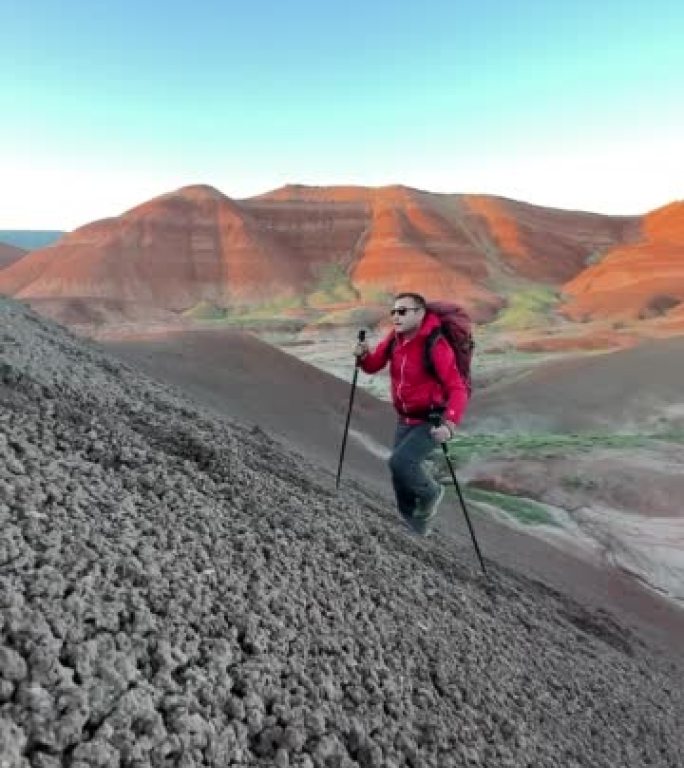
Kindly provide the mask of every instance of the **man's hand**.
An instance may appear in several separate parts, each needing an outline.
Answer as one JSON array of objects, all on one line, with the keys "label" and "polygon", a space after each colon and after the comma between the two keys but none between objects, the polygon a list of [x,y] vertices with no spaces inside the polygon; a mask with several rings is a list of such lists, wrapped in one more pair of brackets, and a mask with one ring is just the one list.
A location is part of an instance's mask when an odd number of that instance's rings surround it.
[{"label": "man's hand", "polygon": [[369,351],[369,346],[367,342],[363,341],[358,343],[354,349],[353,355],[359,359],[366,355]]},{"label": "man's hand", "polygon": [[445,422],[437,427],[432,427],[430,435],[431,434],[432,439],[439,443],[444,443],[451,439],[455,430],[455,426],[450,422]]}]

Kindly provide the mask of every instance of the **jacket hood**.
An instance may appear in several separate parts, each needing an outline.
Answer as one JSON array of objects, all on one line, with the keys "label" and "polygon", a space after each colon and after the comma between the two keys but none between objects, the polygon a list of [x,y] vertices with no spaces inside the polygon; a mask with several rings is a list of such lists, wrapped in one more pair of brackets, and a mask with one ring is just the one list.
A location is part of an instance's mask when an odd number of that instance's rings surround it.
[{"label": "jacket hood", "polygon": [[435,314],[428,311],[420,327],[418,334],[426,336],[432,331],[441,326],[441,319]]}]

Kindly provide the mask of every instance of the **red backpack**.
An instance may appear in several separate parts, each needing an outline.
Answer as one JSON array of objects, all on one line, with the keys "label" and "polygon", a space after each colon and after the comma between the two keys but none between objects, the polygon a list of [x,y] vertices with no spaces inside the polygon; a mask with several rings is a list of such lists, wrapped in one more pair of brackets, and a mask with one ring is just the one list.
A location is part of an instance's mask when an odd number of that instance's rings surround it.
[{"label": "red backpack", "polygon": [[[453,303],[437,301],[427,303],[427,311],[437,315],[441,322],[440,327],[436,328],[427,336],[424,351],[424,365],[427,372],[434,378],[439,379],[432,360],[432,350],[438,338],[443,336],[452,348],[454,352],[456,365],[465,384],[469,397],[472,391],[471,376],[471,363],[474,347],[471,319],[462,307]],[[395,339],[393,339],[387,354],[391,355],[394,345]]]}]

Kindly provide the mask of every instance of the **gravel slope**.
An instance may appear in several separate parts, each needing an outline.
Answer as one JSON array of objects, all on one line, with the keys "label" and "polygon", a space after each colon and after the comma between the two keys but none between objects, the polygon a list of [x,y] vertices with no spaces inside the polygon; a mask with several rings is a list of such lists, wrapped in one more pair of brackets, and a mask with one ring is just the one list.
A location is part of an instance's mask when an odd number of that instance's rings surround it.
[{"label": "gravel slope", "polygon": [[524,766],[681,766],[684,753],[684,702],[681,669],[656,658],[605,615],[587,613],[570,601],[492,565],[489,584],[473,569],[471,555],[441,541],[409,539],[391,513],[353,489],[341,499],[317,481],[314,469],[258,430],[213,420],[191,403],[15,303],[0,301],[0,767],[220,766]]},{"label": "gravel slope", "polygon": [[[137,338],[104,342],[107,350],[162,383],[182,390],[186,397],[212,411],[214,420],[227,419],[258,426],[271,436],[317,464],[316,476],[328,473],[327,484],[332,487],[349,400],[350,385],[250,336],[222,329],[176,333],[151,333]],[[684,657],[684,612],[592,549],[588,551],[574,539],[539,531],[530,535],[530,526],[513,527],[473,506],[471,512],[482,551],[497,562],[573,597],[584,605],[607,609],[649,642]],[[344,464],[342,494],[355,482],[378,498],[380,505],[394,503],[386,460],[393,437],[395,417],[392,407],[357,388]],[[465,544],[471,540],[458,501],[452,497],[441,507],[437,527],[440,538],[446,536]],[[545,490],[560,492],[564,489],[561,476],[547,476],[553,465],[550,461],[537,465]],[[462,470],[462,478],[481,462]],[[524,462],[509,462],[508,467],[513,470]],[[659,494],[668,493],[668,487],[658,487]]]}]

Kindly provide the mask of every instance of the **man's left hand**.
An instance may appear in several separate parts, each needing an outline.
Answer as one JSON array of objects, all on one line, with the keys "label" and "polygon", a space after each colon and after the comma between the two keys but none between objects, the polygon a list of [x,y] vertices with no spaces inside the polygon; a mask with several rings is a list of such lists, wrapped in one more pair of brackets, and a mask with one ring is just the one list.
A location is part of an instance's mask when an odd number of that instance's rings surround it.
[{"label": "man's left hand", "polygon": [[452,432],[450,428],[447,424],[442,424],[438,427],[433,427],[431,430],[431,435],[432,439],[439,443],[443,443],[448,441],[452,436]]}]

